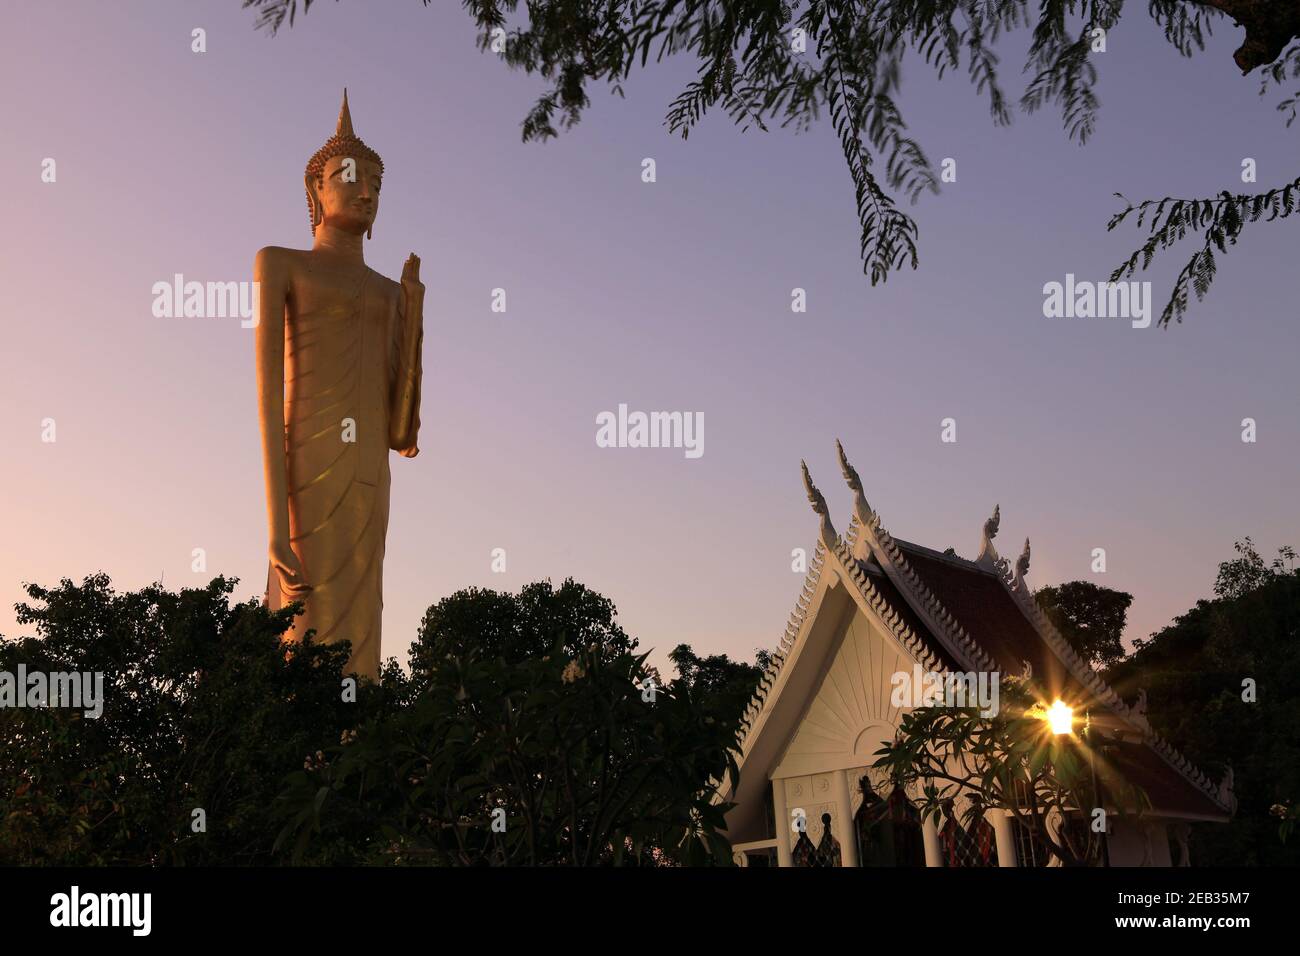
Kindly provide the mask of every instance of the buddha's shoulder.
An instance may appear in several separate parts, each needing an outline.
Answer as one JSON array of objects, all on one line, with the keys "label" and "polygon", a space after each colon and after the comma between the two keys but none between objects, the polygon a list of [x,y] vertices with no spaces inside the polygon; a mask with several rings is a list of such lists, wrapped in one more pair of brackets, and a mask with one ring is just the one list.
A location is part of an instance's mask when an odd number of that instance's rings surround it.
[{"label": "buddha's shoulder", "polygon": [[285,269],[292,268],[308,256],[310,251],[274,246],[267,246],[258,250],[255,259],[255,266],[259,268]]}]

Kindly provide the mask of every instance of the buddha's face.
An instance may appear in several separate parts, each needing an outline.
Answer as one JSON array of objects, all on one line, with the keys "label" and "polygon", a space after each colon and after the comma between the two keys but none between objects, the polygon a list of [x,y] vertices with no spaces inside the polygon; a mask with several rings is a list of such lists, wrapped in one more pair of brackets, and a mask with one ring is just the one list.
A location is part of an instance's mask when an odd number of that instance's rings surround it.
[{"label": "buddha's face", "polygon": [[320,180],[308,184],[317,202],[322,223],[349,233],[361,234],[369,231],[377,215],[382,172],[378,165],[367,159],[336,156],[327,160]]}]

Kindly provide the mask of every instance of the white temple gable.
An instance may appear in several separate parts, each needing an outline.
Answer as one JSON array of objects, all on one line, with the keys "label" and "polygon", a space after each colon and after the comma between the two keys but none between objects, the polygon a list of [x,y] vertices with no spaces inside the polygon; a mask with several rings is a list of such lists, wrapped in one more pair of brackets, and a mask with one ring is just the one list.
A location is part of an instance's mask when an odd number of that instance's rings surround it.
[{"label": "white temple gable", "polygon": [[915,660],[859,608],[846,627],[819,687],[772,776],[782,777],[869,766],[882,742],[891,739],[902,712],[891,704],[893,674],[911,672]]}]

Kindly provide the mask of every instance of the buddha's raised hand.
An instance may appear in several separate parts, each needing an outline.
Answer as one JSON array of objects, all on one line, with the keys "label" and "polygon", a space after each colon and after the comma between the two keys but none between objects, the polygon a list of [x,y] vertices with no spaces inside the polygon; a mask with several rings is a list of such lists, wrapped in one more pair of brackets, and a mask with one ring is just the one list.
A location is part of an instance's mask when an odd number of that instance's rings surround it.
[{"label": "buddha's raised hand", "polygon": [[404,294],[408,303],[415,304],[422,304],[425,288],[419,277],[420,258],[411,252],[404,264],[401,279]]}]

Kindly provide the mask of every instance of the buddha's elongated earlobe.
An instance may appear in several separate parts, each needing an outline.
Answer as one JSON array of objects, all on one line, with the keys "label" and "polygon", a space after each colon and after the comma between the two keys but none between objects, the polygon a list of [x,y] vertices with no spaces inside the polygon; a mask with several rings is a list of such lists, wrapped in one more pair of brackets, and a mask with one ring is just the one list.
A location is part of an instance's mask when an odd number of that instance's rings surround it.
[{"label": "buddha's elongated earlobe", "polygon": [[372,239],[373,223],[367,228],[367,238],[368,240]]},{"label": "buddha's elongated earlobe", "polygon": [[309,215],[313,236],[323,217],[322,206],[316,188],[315,178],[308,174],[305,178],[305,186],[309,211]]}]

